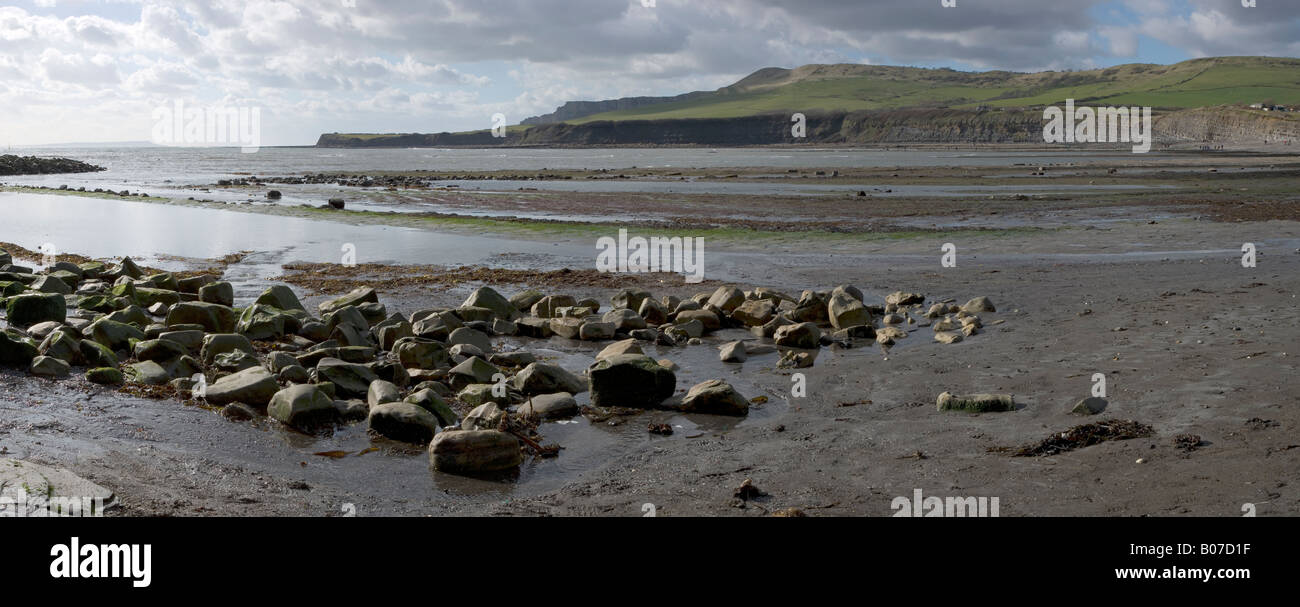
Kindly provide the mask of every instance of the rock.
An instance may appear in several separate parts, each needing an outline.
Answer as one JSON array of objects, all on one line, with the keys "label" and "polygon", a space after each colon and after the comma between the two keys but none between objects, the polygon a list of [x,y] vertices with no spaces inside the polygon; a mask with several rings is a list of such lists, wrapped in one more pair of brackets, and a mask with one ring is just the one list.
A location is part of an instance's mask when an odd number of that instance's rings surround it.
[{"label": "rock", "polygon": [[601,341],[614,338],[616,333],[616,327],[613,323],[605,322],[584,322],[579,329],[579,339],[586,341]]},{"label": "rock", "polygon": [[788,351],[782,355],[777,364],[778,368],[790,368],[794,369],[809,368],[814,366],[816,356],[815,352],[802,352]]},{"label": "rock", "polygon": [[730,313],[733,318],[748,327],[761,326],[771,321],[775,313],[776,307],[772,300],[751,300],[743,303]]},{"label": "rock", "polygon": [[[274,393],[267,407],[267,412],[270,417],[292,427],[302,430],[310,430],[334,422],[339,415],[332,399],[315,385],[302,384],[288,387]],[[208,393],[211,401],[211,387]]]},{"label": "rock", "polygon": [[254,303],[269,306],[281,310],[300,310],[305,311],[305,308],[293,291],[288,286],[282,285],[273,285],[261,293]]},{"label": "rock", "polygon": [[518,391],[527,396],[564,392],[572,394],[577,394],[586,391],[585,382],[580,378],[555,364],[534,362],[528,365],[513,378],[513,385]]},{"label": "rock", "polygon": [[514,295],[510,297],[509,302],[520,312],[530,311],[533,305],[543,298],[543,294],[535,290],[530,289]]},{"label": "rock", "polygon": [[573,307],[576,303],[573,297],[565,295],[554,295],[544,297],[536,302],[531,309],[532,315],[541,318],[553,318],[558,315],[557,310],[564,307]]},{"label": "rock", "polygon": [[777,346],[804,349],[816,349],[820,347],[821,330],[813,322],[804,322],[798,324],[782,326],[776,329],[772,336]]},{"label": "rock", "polygon": [[258,407],[267,405],[280,388],[274,376],[267,370],[259,366],[247,369],[220,378],[206,387],[205,397],[208,402],[215,405],[222,405],[234,402],[239,402]]},{"label": "rock", "polygon": [[30,284],[29,288],[37,292],[67,295],[74,293],[74,289],[62,280],[56,277],[47,275],[39,277]]},{"label": "rock", "polygon": [[202,286],[198,289],[199,302],[210,303],[229,307],[234,305],[234,291],[231,283],[223,281],[210,283]]},{"label": "rock", "polygon": [[996,309],[989,298],[981,296],[969,300],[965,305],[961,306],[961,310],[971,314],[978,314],[982,312],[996,312]]},{"label": "rock", "polygon": [[565,339],[576,339],[580,336],[581,328],[584,322],[581,318],[553,318],[549,320],[549,329],[551,333]]},{"label": "rock", "polygon": [[49,333],[38,346],[38,353],[43,356],[49,356],[63,361],[71,365],[77,365],[83,363],[83,358],[80,348],[80,340],[69,330],[57,330]]},{"label": "rock", "polygon": [[114,351],[131,350],[130,340],[143,340],[146,336],[143,331],[133,326],[105,318],[101,318],[88,326],[84,333],[88,338],[105,346]]},{"label": "rock", "polygon": [[461,424],[461,429],[469,431],[478,430],[496,430],[506,413],[496,402],[487,402],[476,406],[464,419]]},{"label": "rock", "polygon": [[307,369],[297,364],[293,364],[281,368],[277,374],[277,379],[281,381],[293,383],[308,383],[310,380],[310,375]]},{"label": "rock", "polygon": [[[635,311],[630,309],[622,308],[608,311],[602,317],[603,322],[612,324],[616,331],[628,332],[634,330],[647,328],[647,321]],[[644,301],[654,301],[648,299]]]},{"label": "rock", "polygon": [[814,291],[806,290],[801,294],[800,300],[788,314],[790,319],[798,323],[807,322],[820,323],[829,322],[829,302],[823,297]]},{"label": "rock", "polygon": [[934,333],[934,341],[947,344],[954,344],[963,341],[963,334],[951,332],[942,331]]},{"label": "rock", "polygon": [[145,361],[132,364],[126,367],[125,373],[133,382],[145,385],[166,385],[172,378],[166,369],[157,363],[152,361]]},{"label": "rock", "polygon": [[223,407],[219,413],[228,420],[233,422],[250,421],[257,417],[257,412],[252,408],[242,403],[232,403]]},{"label": "rock", "polygon": [[736,287],[720,287],[708,298],[708,304],[712,305],[720,309],[725,313],[729,314],[745,302],[746,300],[744,292]]},{"label": "rock", "polygon": [[175,341],[157,339],[137,342],[134,351],[134,355],[138,360],[161,362],[171,360],[187,354],[186,349]]},{"label": "rock", "polygon": [[[295,334],[299,326],[299,321],[281,310],[262,304],[255,304],[245,309],[239,317],[236,327],[236,332],[244,335],[253,341],[264,341],[277,340],[288,334]],[[350,343],[346,345],[365,345],[365,340],[360,344]]]},{"label": "rock", "polygon": [[540,339],[547,339],[555,334],[551,328],[549,319],[529,317],[521,319],[515,322],[518,329],[518,334],[522,336]]},{"label": "rock", "polygon": [[316,373],[319,380],[335,384],[336,394],[345,398],[366,398],[371,384],[379,378],[371,368],[361,364],[346,362],[340,359],[327,357],[319,361],[316,367]]},{"label": "rock", "polygon": [[937,399],[937,410],[943,411],[990,412],[1002,412],[1015,410],[1013,396],[1006,394],[976,394],[956,396],[944,391]]},{"label": "rock", "polygon": [[668,312],[663,305],[651,298],[648,297],[642,301],[641,306],[637,309],[638,315],[642,317],[649,325],[659,325],[667,322],[669,317]]},{"label": "rock", "polygon": [[492,351],[492,346],[490,337],[483,333],[469,328],[462,327],[451,332],[447,341],[448,345],[463,344],[467,344],[475,346],[484,352],[488,352]]},{"label": "rock", "polygon": [[399,339],[395,344],[392,353],[401,363],[405,367],[409,369],[436,369],[448,365],[450,360],[447,348],[442,344],[434,340],[417,337]]},{"label": "rock", "polygon": [[35,376],[54,378],[63,378],[68,376],[70,372],[70,366],[67,362],[48,356],[37,356],[32,361],[27,372]]},{"label": "rock", "polygon": [[367,392],[366,403],[371,407],[390,402],[396,402],[401,400],[400,391],[396,385],[387,381],[376,379],[370,385]]},{"label": "rock", "polygon": [[577,415],[579,411],[578,405],[572,394],[564,391],[550,394],[541,394],[533,396],[519,408],[519,414],[527,418],[535,418],[543,421],[547,420],[567,418]]},{"label": "rock", "polygon": [[613,356],[624,354],[645,354],[636,339],[628,339],[616,342],[607,346],[603,349],[594,357],[599,360]]},{"label": "rock", "polygon": [[472,307],[485,308],[491,310],[495,317],[505,320],[510,320],[519,314],[519,309],[515,304],[490,287],[484,286],[477,289],[463,302],[462,307]]},{"label": "rock", "polygon": [[1109,405],[1106,399],[1098,397],[1090,397],[1081,400],[1071,409],[1070,413],[1077,415],[1092,415],[1101,413]]},{"label": "rock", "polygon": [[481,323],[485,324],[496,318],[496,314],[489,308],[469,306],[463,306],[452,311],[455,314],[465,323]]},{"label": "rock", "polygon": [[746,361],[747,357],[746,344],[742,341],[735,341],[723,345],[720,349],[720,360],[723,362],[741,363]]},{"label": "rock", "polygon": [[417,444],[427,444],[439,430],[438,419],[429,411],[408,402],[384,403],[371,408],[368,417],[368,426],[371,431],[394,440]]},{"label": "rock", "polygon": [[406,397],[403,402],[409,403],[422,408],[434,415],[443,427],[453,426],[459,423],[459,417],[433,388],[425,388],[416,391]]},{"label": "rock", "polygon": [[241,351],[253,356],[257,355],[252,344],[246,336],[232,333],[221,333],[207,335],[203,337],[200,349],[200,361],[205,365],[213,364],[217,356],[234,351]]},{"label": "rock", "polygon": [[96,367],[88,370],[85,376],[87,380],[95,384],[110,385],[121,385],[124,381],[124,377],[122,372],[118,369],[114,367]]},{"label": "rock", "polygon": [[97,342],[87,339],[83,339],[78,343],[79,347],[81,359],[84,364],[89,367],[112,367],[116,368],[119,364],[119,360],[116,354],[106,346]]},{"label": "rock", "polygon": [[434,438],[429,450],[431,468],[437,471],[454,474],[480,474],[503,471],[517,468],[523,460],[518,439],[512,435],[494,430],[480,430],[478,431],[447,431],[440,433]]},{"label": "rock", "polygon": [[27,518],[68,517],[83,517],[100,516],[104,510],[116,506],[116,497],[112,491],[75,475],[66,469],[49,467],[23,460],[0,458],[0,510],[6,518],[19,517]]},{"label": "rock", "polygon": [[740,416],[748,415],[749,402],[734,389],[731,385],[719,380],[708,380],[692,387],[682,401],[682,411],[719,415]]},{"label": "rock", "polygon": [[453,390],[458,391],[471,384],[486,384],[493,383],[493,377],[500,372],[498,368],[477,357],[472,357],[452,368],[448,373],[448,384]]},{"label": "rock", "polygon": [[827,314],[832,325],[836,329],[844,329],[856,326],[870,326],[872,322],[871,314],[860,300],[853,297],[845,291],[838,291],[832,294],[827,306]]},{"label": "rock", "polygon": [[323,315],[331,313],[348,306],[357,306],[364,303],[378,303],[378,297],[373,288],[367,287],[358,287],[347,294],[326,302],[322,302],[318,307],[319,312]]},{"label": "rock", "polygon": [[923,294],[898,291],[888,295],[885,300],[887,304],[892,304],[898,306],[921,304],[926,300]]},{"label": "rock", "polygon": [[463,404],[474,407],[491,402],[507,407],[511,402],[511,390],[507,387],[504,391],[496,384],[470,384],[461,390],[455,397]]},{"label": "rock", "polygon": [[24,293],[9,298],[6,303],[6,319],[9,325],[20,328],[25,328],[39,323],[52,321],[61,323],[66,320],[66,301],[63,295],[56,293],[39,294],[35,293]]},{"label": "rock", "polygon": [[178,325],[201,325],[206,332],[213,333],[233,333],[237,322],[236,312],[230,307],[218,304],[201,302],[181,302],[172,306],[167,315],[165,323],[168,327],[174,327]]},{"label": "rock", "polygon": [[596,406],[616,406],[640,408],[652,408],[673,395],[676,383],[675,374],[648,356],[631,354],[622,354],[598,361],[589,368],[588,375],[589,388],[591,392],[591,403]]},{"label": "rock", "polygon": [[489,355],[488,362],[500,367],[509,367],[522,368],[536,361],[536,356],[530,352],[522,351],[502,353],[493,353]]},{"label": "rock", "polygon": [[518,334],[518,326],[512,322],[498,318],[493,320],[491,327],[492,332],[497,335],[508,336],[512,336]]}]

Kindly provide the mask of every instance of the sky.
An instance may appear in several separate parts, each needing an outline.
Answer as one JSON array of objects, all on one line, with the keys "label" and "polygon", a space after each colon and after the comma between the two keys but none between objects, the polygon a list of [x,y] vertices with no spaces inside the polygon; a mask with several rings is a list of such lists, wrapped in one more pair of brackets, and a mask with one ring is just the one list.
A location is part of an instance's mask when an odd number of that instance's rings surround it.
[{"label": "sky", "polygon": [[1172,63],[1196,57],[1231,55],[1300,56],[1300,0],[1255,0],[1250,8],[1240,0],[953,0],[859,0],[12,0],[0,6],[0,146],[157,140],[168,110],[256,109],[261,145],[310,145],[323,132],[440,132],[491,128],[494,114],[503,114],[509,124],[551,111],[566,101],[674,94],[723,87],[762,67],[791,67],[812,63],[853,63],[1025,71],[1085,69],[1128,63]]}]

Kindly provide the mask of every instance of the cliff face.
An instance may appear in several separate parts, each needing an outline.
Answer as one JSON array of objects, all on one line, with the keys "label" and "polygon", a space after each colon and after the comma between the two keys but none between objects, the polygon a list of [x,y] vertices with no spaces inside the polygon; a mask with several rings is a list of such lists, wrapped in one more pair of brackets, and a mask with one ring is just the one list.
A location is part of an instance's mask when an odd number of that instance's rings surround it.
[{"label": "cliff face", "polygon": [[954,142],[1009,143],[1042,141],[1042,112],[982,112],[951,110],[896,110],[889,111],[816,114],[806,115],[806,138],[794,138],[790,114],[774,114],[735,118],[600,122],[578,124],[552,123],[510,133],[506,138],[494,138],[487,132],[425,135],[413,134],[360,138],[334,134],[322,135],[317,147],[425,147],[513,145],[702,145],[731,146],[791,143],[939,143]]},{"label": "cliff face", "polygon": [[1295,113],[1272,113],[1228,107],[1224,108],[1203,108],[1174,112],[1154,119],[1154,128],[1157,138],[1163,141],[1182,141],[1224,144],[1260,144],[1265,142],[1290,141],[1300,140],[1300,116]]}]

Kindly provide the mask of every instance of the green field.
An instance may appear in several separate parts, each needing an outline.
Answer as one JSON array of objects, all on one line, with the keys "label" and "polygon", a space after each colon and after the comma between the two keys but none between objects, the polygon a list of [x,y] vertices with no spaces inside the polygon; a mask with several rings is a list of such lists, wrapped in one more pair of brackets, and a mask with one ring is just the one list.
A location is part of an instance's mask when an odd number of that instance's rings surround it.
[{"label": "green field", "polygon": [[937,107],[968,109],[980,107],[1027,107],[1059,104],[1071,97],[1081,104],[1151,106],[1158,109],[1177,109],[1269,101],[1286,105],[1300,105],[1300,60],[1291,58],[1229,57],[1193,60],[1169,66],[1135,64],[1090,71],[1023,74],[1008,72],[960,72],[951,70],[858,65],[813,65],[790,70],[764,69],[729,87],[699,98],[589,116],[569,122],[574,124],[594,121],[645,120],[689,118],[727,118],[777,112],[815,112]]}]

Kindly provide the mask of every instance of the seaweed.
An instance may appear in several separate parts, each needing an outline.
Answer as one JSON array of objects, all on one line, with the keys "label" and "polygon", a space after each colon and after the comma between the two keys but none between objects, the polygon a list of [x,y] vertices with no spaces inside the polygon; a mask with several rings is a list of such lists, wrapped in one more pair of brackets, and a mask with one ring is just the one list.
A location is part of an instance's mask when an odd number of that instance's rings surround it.
[{"label": "seaweed", "polygon": [[1146,424],[1129,420],[1111,419],[1103,421],[1080,425],[1052,435],[1036,444],[1025,446],[1018,449],[1006,448],[996,448],[991,450],[1003,452],[1010,451],[1014,457],[1027,457],[1050,456],[1110,441],[1150,437],[1154,434],[1153,428]]}]

